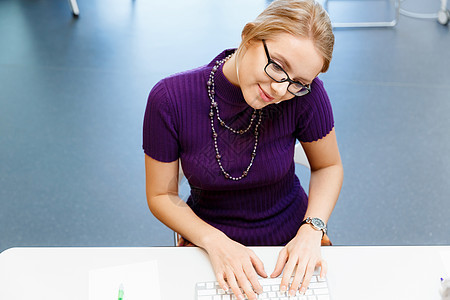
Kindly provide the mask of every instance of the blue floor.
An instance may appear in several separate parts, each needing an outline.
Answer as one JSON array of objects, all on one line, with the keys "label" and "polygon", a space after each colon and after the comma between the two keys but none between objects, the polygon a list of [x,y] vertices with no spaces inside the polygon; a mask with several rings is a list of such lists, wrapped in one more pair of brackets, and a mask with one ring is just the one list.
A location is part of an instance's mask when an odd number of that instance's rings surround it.
[{"label": "blue floor", "polygon": [[[144,155],[141,148],[142,122],[148,92],[158,80],[170,74],[207,63],[221,51],[238,45],[242,26],[253,18],[267,5],[267,1],[206,1],[79,0],[80,18],[72,18],[67,0],[0,0],[0,251],[14,246],[155,246],[172,245],[172,232],[154,218],[147,207],[145,193]],[[427,245],[450,244],[450,137],[450,28],[431,20],[421,20],[400,16],[398,25],[392,29],[335,29],[336,47],[330,71],[321,75],[333,104],[337,135],[345,172],[345,179],[340,198],[329,223],[330,237],[335,245]],[[402,5],[406,9],[418,12],[437,12],[440,1],[405,0]],[[303,183],[309,178],[305,168],[296,170]]]}]

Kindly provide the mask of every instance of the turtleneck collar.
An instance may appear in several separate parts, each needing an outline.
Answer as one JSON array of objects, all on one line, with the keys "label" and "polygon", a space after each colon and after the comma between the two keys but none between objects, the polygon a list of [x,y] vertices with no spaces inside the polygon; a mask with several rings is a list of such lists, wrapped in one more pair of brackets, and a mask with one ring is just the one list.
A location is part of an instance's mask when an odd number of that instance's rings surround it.
[{"label": "turtleneck collar", "polygon": [[[244,98],[242,92],[240,88],[232,84],[225,76],[223,72],[223,63],[216,72],[214,77],[215,91],[215,95],[216,99],[225,102],[234,106],[238,106],[242,108],[246,108],[249,107]],[[214,65],[215,65],[217,60],[220,60],[231,54],[235,52],[236,49],[227,49],[221,53],[208,64],[208,72],[207,76],[209,77],[209,73]]]}]

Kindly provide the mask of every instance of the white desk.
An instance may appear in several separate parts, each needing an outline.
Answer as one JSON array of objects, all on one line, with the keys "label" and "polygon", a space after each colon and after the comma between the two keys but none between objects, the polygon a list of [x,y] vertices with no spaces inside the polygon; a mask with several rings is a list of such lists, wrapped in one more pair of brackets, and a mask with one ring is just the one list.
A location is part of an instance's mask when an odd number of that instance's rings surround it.
[{"label": "white desk", "polygon": [[[15,248],[9,249],[0,254],[0,299],[13,299],[54,300],[69,299],[88,300],[88,271],[93,269],[153,260],[157,259],[161,294],[161,300],[194,299],[194,286],[197,281],[214,280],[214,275],[207,256],[202,249],[187,247],[153,247],[151,248]],[[360,300],[381,299],[431,300],[440,298],[438,291],[440,286],[439,280],[445,270],[439,253],[450,251],[450,246],[414,247],[333,247],[322,247],[322,252],[329,265],[328,280],[333,300],[350,299]],[[252,248],[263,261],[268,274],[272,272],[280,247],[256,247]]]}]

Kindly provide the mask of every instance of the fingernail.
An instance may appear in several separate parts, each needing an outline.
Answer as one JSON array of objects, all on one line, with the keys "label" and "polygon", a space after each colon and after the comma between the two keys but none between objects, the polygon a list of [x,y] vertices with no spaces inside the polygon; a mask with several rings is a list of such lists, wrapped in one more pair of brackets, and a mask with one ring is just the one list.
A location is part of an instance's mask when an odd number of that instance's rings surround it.
[{"label": "fingernail", "polygon": [[294,290],[290,290],[289,295],[293,297],[294,295],[295,297],[296,292]]},{"label": "fingernail", "polygon": [[303,296],[305,294],[306,290],[305,286],[304,288],[303,286],[300,290],[300,292]]},{"label": "fingernail", "polygon": [[283,293],[284,292],[286,291],[286,286],[282,285],[280,289]]},{"label": "fingernail", "polygon": [[240,300],[244,300],[244,296],[242,294],[238,296],[238,299]]}]

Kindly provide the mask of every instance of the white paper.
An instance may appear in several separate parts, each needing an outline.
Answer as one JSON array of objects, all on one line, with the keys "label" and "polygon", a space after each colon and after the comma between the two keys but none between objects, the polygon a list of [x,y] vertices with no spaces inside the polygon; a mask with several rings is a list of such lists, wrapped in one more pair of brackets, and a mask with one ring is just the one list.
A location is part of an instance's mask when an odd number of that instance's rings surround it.
[{"label": "white paper", "polygon": [[444,268],[444,272],[443,276],[446,278],[450,278],[450,251],[441,251],[440,253],[441,259],[443,263]]},{"label": "white paper", "polygon": [[124,290],[124,300],[160,300],[160,294],[159,279],[157,261],[150,261],[131,264],[114,266],[100,269],[89,270],[89,300],[105,300],[118,299],[119,288],[122,283]]}]

